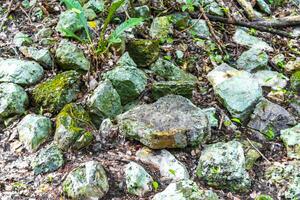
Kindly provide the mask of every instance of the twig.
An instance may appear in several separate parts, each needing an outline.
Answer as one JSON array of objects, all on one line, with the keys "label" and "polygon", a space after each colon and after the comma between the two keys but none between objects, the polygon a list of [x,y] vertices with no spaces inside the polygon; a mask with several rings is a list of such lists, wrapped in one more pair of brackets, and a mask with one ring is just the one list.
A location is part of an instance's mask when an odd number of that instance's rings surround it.
[{"label": "twig", "polygon": [[271,19],[267,20],[263,20],[259,21],[251,22],[251,24],[256,25],[258,25],[270,27],[287,27],[296,26],[300,25],[300,15],[296,15],[298,16],[287,16],[287,17]]},{"label": "twig", "polygon": [[250,144],[263,158],[269,163],[272,163],[263,155],[265,154],[261,154],[263,153],[256,147],[255,146],[248,137],[247,140]]},{"label": "twig", "polygon": [[9,4],[7,12],[2,19],[0,25],[0,30],[1,32],[2,28],[7,20],[8,18],[8,17],[12,11],[12,7],[14,0],[11,0]]}]

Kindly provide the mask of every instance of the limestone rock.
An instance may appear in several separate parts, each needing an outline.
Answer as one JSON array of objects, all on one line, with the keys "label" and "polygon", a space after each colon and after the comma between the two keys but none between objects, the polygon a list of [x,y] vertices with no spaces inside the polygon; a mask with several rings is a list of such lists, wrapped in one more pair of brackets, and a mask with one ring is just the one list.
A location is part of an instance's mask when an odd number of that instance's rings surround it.
[{"label": "limestone rock", "polygon": [[297,124],[297,125],[291,128],[285,129],[286,130],[281,130],[280,135],[280,137],[283,141],[287,149],[287,153],[288,157],[293,158],[300,159],[300,124]]}]

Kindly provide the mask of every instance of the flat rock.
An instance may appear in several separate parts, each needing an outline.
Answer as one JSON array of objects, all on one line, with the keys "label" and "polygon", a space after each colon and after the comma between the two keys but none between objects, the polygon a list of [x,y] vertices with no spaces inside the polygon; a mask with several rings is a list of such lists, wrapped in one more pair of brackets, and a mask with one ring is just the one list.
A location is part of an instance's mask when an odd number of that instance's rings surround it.
[{"label": "flat rock", "polygon": [[240,69],[247,71],[252,71],[264,68],[266,68],[268,64],[268,55],[262,50],[254,47],[242,53],[240,57],[238,58],[237,63],[237,68]]},{"label": "flat rock", "polygon": [[120,131],[122,134],[129,138],[137,140],[149,147],[154,149],[173,148],[183,148],[187,146],[194,146],[205,142],[206,138],[210,136],[210,129],[209,122],[205,113],[201,109],[197,107],[189,100],[181,96],[174,95],[170,95],[161,98],[153,104],[147,104],[138,106],[116,117]]},{"label": "flat rock", "polygon": [[37,63],[33,61],[29,61],[16,59],[8,59],[0,61],[0,82],[10,82],[22,85],[30,85],[35,83],[39,81],[42,77],[44,73],[44,71],[42,67]]},{"label": "flat rock", "polygon": [[287,129],[281,130],[280,134],[280,138],[282,139],[285,146],[287,150],[287,153],[288,157],[293,158],[300,159],[300,124],[297,124],[296,126]]}]

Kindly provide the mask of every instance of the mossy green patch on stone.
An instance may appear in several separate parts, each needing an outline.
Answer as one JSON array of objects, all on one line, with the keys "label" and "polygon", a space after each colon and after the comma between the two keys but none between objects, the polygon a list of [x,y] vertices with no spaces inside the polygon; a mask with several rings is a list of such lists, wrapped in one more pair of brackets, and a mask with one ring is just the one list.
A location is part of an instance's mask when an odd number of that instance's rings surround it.
[{"label": "mossy green patch on stone", "polygon": [[300,71],[296,71],[298,72],[293,73],[290,79],[291,83],[291,88],[296,92],[299,94],[300,94]]},{"label": "mossy green patch on stone", "polygon": [[160,82],[154,82],[152,85],[152,95],[154,99],[158,99],[163,96],[172,94],[179,95],[189,98],[192,98],[192,92],[195,87],[195,83],[186,81],[162,81]]}]

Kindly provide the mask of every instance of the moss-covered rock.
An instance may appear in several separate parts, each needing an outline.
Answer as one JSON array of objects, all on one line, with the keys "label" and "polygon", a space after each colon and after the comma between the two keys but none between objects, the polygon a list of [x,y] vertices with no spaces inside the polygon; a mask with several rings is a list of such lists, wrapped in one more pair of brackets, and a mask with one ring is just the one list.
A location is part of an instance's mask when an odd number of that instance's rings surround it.
[{"label": "moss-covered rock", "polygon": [[160,49],[159,40],[158,40],[136,39],[134,40],[132,40],[127,43],[127,49],[129,53],[130,56],[138,66],[139,67],[145,67],[149,66],[158,59],[160,51]]},{"label": "moss-covered rock", "polygon": [[296,92],[299,94],[300,94],[300,71],[296,71],[298,72],[293,73],[290,79],[291,83],[291,88]]},{"label": "moss-covered rock", "polygon": [[63,183],[63,192],[69,197],[73,199],[100,199],[109,191],[109,186],[105,170],[99,162],[93,161],[88,162],[84,163],[70,172],[66,178]]},{"label": "moss-covered rock", "polygon": [[142,5],[144,6],[134,7],[133,12],[133,16],[136,17],[141,17],[145,19],[149,18],[151,13],[150,10],[150,8],[146,5]]},{"label": "moss-covered rock", "polygon": [[251,170],[256,162],[261,156],[261,154],[256,150],[262,150],[263,145],[260,143],[253,141],[249,140],[244,140],[240,142],[242,143],[245,157],[245,167],[247,170]]},{"label": "moss-covered rock", "polygon": [[58,111],[66,104],[71,102],[76,99],[78,92],[79,94],[80,79],[80,75],[75,71],[67,71],[57,75],[50,79],[40,84],[35,87],[32,93],[34,101],[38,106],[50,112],[54,112]]},{"label": "moss-covered rock", "polygon": [[186,81],[163,81],[159,82],[154,82],[151,87],[152,97],[157,100],[158,99],[161,97],[172,94],[179,95],[189,98],[192,98],[192,91],[193,91],[195,87],[195,83]]},{"label": "moss-covered rock", "polygon": [[169,35],[173,33],[173,26],[171,22],[171,16],[160,16],[162,17],[158,17],[154,18],[150,28],[149,35],[154,39],[158,39],[163,42],[167,39]]},{"label": "moss-covered rock", "polygon": [[88,2],[84,4],[83,8],[86,9],[92,9],[94,12],[99,13],[103,12],[105,8],[105,1],[103,0],[89,0]]},{"label": "moss-covered rock", "polygon": [[86,110],[80,105],[73,103],[65,105],[56,118],[56,129],[54,139],[57,143],[60,148],[64,150],[73,149],[77,150],[89,145],[93,139],[93,135],[92,135],[91,131],[93,127],[90,117]]},{"label": "moss-covered rock", "polygon": [[190,27],[192,28],[187,31],[193,36],[200,37],[209,38],[211,34],[205,20],[199,19],[190,19],[189,22],[189,26],[192,26]]}]

